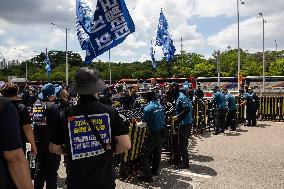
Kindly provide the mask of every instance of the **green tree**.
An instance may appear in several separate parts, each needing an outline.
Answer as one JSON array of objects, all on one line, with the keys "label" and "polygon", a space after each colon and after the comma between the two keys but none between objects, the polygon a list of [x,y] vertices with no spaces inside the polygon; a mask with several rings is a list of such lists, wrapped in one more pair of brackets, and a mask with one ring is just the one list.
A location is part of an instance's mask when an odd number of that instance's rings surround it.
[{"label": "green tree", "polygon": [[274,76],[284,76],[284,58],[281,58],[279,59],[275,62],[271,63],[270,68],[270,70],[269,75]]}]

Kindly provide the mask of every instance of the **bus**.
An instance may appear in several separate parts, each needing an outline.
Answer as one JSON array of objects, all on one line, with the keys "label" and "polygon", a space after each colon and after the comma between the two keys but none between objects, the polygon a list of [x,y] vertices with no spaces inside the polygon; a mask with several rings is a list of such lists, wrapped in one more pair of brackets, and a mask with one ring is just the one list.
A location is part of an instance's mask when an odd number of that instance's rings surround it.
[{"label": "bus", "polygon": [[[204,92],[204,96],[209,98],[213,96],[212,90],[213,86],[218,86],[218,77],[198,77],[196,80],[197,84],[201,86],[201,88]],[[227,88],[229,92],[235,96],[238,94],[238,78],[236,77],[220,77],[220,88]],[[242,82],[244,83],[245,79],[246,78],[242,78]]]},{"label": "bus", "polygon": [[[265,79],[265,91],[268,92],[283,92],[284,90],[284,76],[266,76]],[[246,85],[249,86],[255,90],[255,92],[262,92],[263,82],[263,76],[247,76],[245,80]]]},{"label": "bus", "polygon": [[196,82],[195,78],[191,77],[186,77],[188,78],[155,78],[147,79],[147,83],[156,84],[160,85],[161,86],[173,83],[178,83],[180,85],[184,84],[186,80],[187,81],[191,84],[194,89],[196,88]]},{"label": "bus", "polygon": [[[284,76],[266,76],[265,79],[265,91],[267,92],[271,92],[275,93],[284,91]],[[245,85],[254,89],[254,91],[259,93],[262,92],[263,81],[263,77],[261,76],[248,76],[246,77],[242,77],[241,86]],[[197,77],[196,82],[200,84],[203,90],[204,90],[205,96],[212,96],[212,92],[211,90],[214,85],[218,85],[218,77]],[[230,93],[237,94],[238,92],[238,81],[237,77],[221,77],[220,80],[220,88],[227,88]]]}]

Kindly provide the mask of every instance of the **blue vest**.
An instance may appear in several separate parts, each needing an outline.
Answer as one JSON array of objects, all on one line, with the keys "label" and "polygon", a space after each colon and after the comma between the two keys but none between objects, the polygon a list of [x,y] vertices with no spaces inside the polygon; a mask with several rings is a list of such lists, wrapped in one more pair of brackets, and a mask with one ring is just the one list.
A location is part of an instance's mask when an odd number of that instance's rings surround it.
[{"label": "blue vest", "polygon": [[236,100],[234,96],[228,93],[228,94],[225,95],[228,105],[228,110],[233,111],[237,109]]},{"label": "blue vest", "polygon": [[157,101],[152,101],[144,108],[144,112],[143,116],[142,121],[146,123],[149,130],[153,132],[160,130],[164,128],[165,128],[165,112],[163,106]]},{"label": "blue vest", "polygon": [[217,106],[217,109],[221,109],[223,110],[227,109],[227,103],[226,105],[225,95],[219,91],[217,91],[214,95],[213,101],[214,100]]},{"label": "blue vest", "polygon": [[179,115],[185,108],[187,109],[187,113],[181,118],[181,125],[189,125],[193,123],[192,112],[192,104],[188,97],[187,97],[182,93],[180,91],[179,96],[177,100],[176,107],[176,114]]}]

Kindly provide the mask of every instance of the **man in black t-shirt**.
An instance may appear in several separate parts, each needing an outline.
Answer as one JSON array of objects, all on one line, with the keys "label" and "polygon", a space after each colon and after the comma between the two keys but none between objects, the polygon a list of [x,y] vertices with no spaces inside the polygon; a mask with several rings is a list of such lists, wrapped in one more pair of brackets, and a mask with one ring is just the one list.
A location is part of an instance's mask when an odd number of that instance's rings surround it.
[{"label": "man in black t-shirt", "polygon": [[196,90],[195,91],[195,95],[197,99],[201,99],[202,100],[204,96],[204,94],[203,90],[202,90],[200,85],[198,85],[198,89]]},{"label": "man in black t-shirt", "polygon": [[28,163],[25,157],[22,149],[22,145],[19,128],[18,123],[19,125],[19,120],[18,116],[17,111],[13,104],[3,97],[0,97],[0,131],[1,129],[0,136],[0,189],[13,189],[18,188],[33,189],[31,178],[29,172]]},{"label": "man in black t-shirt", "polygon": [[35,143],[34,133],[31,125],[32,123],[30,115],[27,108],[26,107],[23,103],[18,96],[18,86],[12,83],[9,84],[4,87],[3,92],[3,96],[8,98],[15,106],[18,111],[19,119],[20,133],[22,141],[24,153],[26,153],[26,142],[29,142],[31,145],[31,151],[33,155],[36,155],[37,153],[37,149]]},{"label": "man in black t-shirt", "polygon": [[58,106],[55,102],[56,97],[56,93],[59,88],[55,88],[54,84],[48,83],[42,87],[41,93],[38,95],[40,100],[36,101],[33,108],[33,121],[36,140],[37,150],[38,148],[37,162],[34,181],[35,189],[43,189],[45,182],[47,189],[57,189],[57,183],[58,175],[57,173],[60,165],[60,161],[61,157],[59,155],[53,154],[49,152],[50,133],[49,129],[56,123],[58,116]]},{"label": "man in black t-shirt", "polygon": [[98,92],[106,88],[104,82],[98,77],[99,73],[95,70],[90,68],[81,68],[77,73],[75,79],[75,83],[72,85],[70,93],[79,94],[80,98],[77,105],[69,108],[60,113],[58,125],[55,125],[51,132],[51,141],[50,148],[51,152],[59,154],[66,154],[68,158],[67,165],[67,189],[88,189],[92,188],[105,189],[111,189],[115,188],[114,177],[112,167],[112,157],[113,153],[119,153],[131,148],[131,143],[128,134],[128,129],[123,123],[118,113],[114,108],[101,104],[98,100]]}]

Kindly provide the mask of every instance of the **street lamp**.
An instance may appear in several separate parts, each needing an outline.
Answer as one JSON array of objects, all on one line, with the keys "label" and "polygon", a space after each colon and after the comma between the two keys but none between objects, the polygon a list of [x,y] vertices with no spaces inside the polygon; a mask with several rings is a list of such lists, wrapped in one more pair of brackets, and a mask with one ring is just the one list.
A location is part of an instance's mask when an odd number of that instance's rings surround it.
[{"label": "street lamp", "polygon": [[71,30],[69,28],[61,26],[62,25],[56,25],[58,24],[50,23],[53,25],[65,30],[66,36],[66,86],[68,86],[68,56],[67,52],[68,54],[67,47],[67,34],[68,30]]},{"label": "street lamp", "polygon": [[[27,62],[26,60],[25,67],[25,78],[28,79],[28,69]],[[18,50],[25,52],[25,50],[16,48],[13,49]],[[35,53],[37,53],[37,51],[32,51]]]},{"label": "street lamp", "polygon": [[221,76],[221,72],[220,57],[220,51],[219,50],[215,51],[214,49],[214,54],[216,54],[216,58],[217,62],[216,61],[217,65],[217,71],[218,77],[217,75],[218,81],[218,86],[220,89],[220,82]]},{"label": "street lamp", "polygon": [[264,24],[267,23],[265,19],[263,18],[263,14],[261,13],[258,14],[261,16],[263,23],[263,94],[265,91],[265,58],[264,43]]},{"label": "street lamp", "polygon": [[239,19],[240,21],[239,16],[239,2],[241,2],[241,4],[245,4],[245,2],[241,0],[237,0],[237,11],[238,27],[238,91],[240,91],[240,36],[239,32],[240,34]]},{"label": "street lamp", "polygon": [[276,62],[278,59],[277,53],[278,47],[277,40],[275,40],[276,50]]}]

